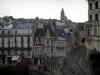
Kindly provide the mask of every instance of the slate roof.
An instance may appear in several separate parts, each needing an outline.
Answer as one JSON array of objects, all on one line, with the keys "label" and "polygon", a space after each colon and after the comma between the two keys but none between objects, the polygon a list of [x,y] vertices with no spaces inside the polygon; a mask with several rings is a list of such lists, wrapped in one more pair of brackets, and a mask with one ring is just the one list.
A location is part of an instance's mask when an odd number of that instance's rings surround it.
[{"label": "slate roof", "polygon": [[20,23],[13,27],[15,29],[28,29],[32,28],[32,25],[34,25],[30,23],[24,24]]},{"label": "slate roof", "polygon": [[[73,37],[69,30],[67,28],[57,27],[55,28],[55,32],[52,33],[48,30],[50,33],[51,34],[56,34],[52,37],[57,37],[58,40],[66,40]],[[48,28],[46,27],[47,28],[43,27],[45,28],[38,28],[35,34],[37,36],[46,37],[46,32]]]},{"label": "slate roof", "polygon": [[56,28],[55,32],[57,36],[57,37],[61,37],[67,39],[71,38],[71,36],[68,29],[60,28]]},{"label": "slate roof", "polygon": [[13,25],[11,23],[10,25],[2,26],[0,26],[0,30],[9,30],[13,28]]},{"label": "slate roof", "polygon": [[0,26],[0,30],[4,30],[15,29],[28,29],[32,28],[32,25],[34,24],[30,23],[25,24],[19,23],[14,25],[12,24],[4,26]]}]

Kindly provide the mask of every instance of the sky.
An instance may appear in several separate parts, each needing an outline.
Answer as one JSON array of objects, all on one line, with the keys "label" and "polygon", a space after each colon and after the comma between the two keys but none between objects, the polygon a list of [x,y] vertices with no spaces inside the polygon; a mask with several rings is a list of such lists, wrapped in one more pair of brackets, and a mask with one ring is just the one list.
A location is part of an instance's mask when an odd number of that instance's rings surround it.
[{"label": "sky", "polygon": [[69,19],[75,22],[84,22],[88,20],[88,5],[86,0],[0,0],[0,17],[7,16],[5,15],[12,16],[15,18],[34,18],[38,16],[39,18],[50,19],[48,18],[56,19],[60,19],[60,13],[62,8],[63,6],[63,8],[68,19]]}]

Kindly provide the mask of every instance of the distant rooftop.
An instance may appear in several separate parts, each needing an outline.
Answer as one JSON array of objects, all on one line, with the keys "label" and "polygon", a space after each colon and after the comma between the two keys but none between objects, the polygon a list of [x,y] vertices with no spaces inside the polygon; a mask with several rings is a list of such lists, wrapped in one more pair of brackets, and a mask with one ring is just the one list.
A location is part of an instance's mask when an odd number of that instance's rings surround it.
[{"label": "distant rooftop", "polygon": [[14,25],[14,29],[25,29],[32,28],[32,25],[34,24],[29,23],[25,24],[19,23],[21,24],[17,24],[15,27]]},{"label": "distant rooftop", "polygon": [[2,26],[0,26],[0,29],[3,30],[8,30],[13,28],[13,25],[11,23],[10,25]]}]

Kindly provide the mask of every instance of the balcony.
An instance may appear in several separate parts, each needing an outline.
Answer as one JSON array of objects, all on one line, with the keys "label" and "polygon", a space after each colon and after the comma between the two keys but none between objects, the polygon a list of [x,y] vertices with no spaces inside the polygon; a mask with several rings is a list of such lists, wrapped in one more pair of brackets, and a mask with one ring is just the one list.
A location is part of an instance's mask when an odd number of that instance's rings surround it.
[{"label": "balcony", "polygon": [[0,37],[12,37],[12,34],[0,34]]}]

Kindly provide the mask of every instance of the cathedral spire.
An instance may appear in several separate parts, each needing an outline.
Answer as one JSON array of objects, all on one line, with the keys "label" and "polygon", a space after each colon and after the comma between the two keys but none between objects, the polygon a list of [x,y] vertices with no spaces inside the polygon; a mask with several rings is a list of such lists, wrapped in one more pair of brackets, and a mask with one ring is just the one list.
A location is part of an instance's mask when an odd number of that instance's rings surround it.
[{"label": "cathedral spire", "polygon": [[62,11],[64,11],[64,9],[62,7]]},{"label": "cathedral spire", "polygon": [[64,9],[62,7],[61,14],[61,21],[64,21],[65,13],[64,14]]}]

